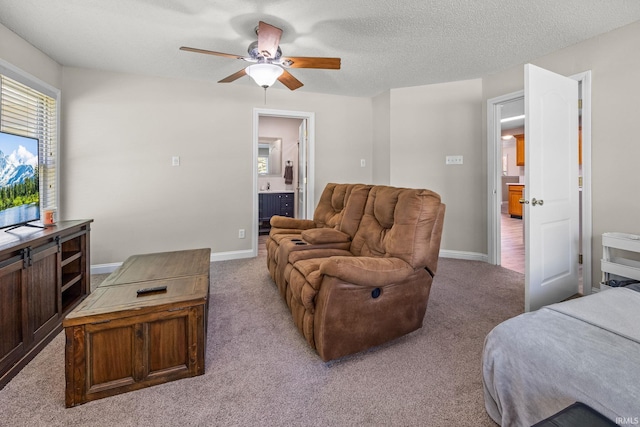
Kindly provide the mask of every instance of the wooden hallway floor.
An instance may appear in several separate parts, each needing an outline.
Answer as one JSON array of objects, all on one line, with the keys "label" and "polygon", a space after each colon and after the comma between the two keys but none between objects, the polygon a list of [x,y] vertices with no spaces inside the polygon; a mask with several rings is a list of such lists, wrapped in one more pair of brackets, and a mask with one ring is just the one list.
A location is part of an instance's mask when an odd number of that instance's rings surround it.
[{"label": "wooden hallway floor", "polygon": [[259,235],[258,238],[258,257],[266,257],[267,253],[265,243],[266,245],[266,241],[269,236],[267,234],[263,235]]},{"label": "wooden hallway floor", "polygon": [[524,274],[525,255],[524,250],[524,238],[523,219],[511,218],[508,213],[503,212],[501,219],[501,266],[505,268],[519,272]]}]

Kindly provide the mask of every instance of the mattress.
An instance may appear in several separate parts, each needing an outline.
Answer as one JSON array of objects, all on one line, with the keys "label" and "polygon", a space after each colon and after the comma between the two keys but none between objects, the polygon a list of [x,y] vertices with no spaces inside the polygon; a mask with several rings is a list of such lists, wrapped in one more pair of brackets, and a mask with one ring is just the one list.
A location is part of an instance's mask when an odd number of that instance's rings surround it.
[{"label": "mattress", "polygon": [[526,313],[506,321],[495,327],[486,337],[483,354],[483,384],[486,410],[493,420],[504,426],[530,426],[554,414],[575,402],[582,402],[614,421],[627,419],[640,420],[640,295],[640,287],[615,288],[584,297],[544,307],[534,312]]}]

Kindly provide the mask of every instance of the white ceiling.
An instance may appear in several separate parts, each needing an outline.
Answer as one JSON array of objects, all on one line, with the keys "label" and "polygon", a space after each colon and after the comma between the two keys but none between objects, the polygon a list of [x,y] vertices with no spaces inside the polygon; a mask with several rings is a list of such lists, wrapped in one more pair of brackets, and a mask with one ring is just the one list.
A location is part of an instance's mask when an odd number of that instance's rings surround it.
[{"label": "white ceiling", "polygon": [[[291,73],[306,85],[297,91],[306,91],[357,96],[372,96],[389,89],[476,78],[516,65],[625,25],[640,19],[640,0],[219,0],[0,0],[0,22],[62,65],[150,75],[203,80],[216,82],[249,64],[236,60],[180,51],[182,45],[245,56],[247,47],[255,38],[254,28],[260,19],[283,29],[281,47],[284,56],[322,56],[342,58],[342,70],[291,69]],[[255,85],[247,76],[231,84]],[[289,90],[277,82],[273,89]]]}]

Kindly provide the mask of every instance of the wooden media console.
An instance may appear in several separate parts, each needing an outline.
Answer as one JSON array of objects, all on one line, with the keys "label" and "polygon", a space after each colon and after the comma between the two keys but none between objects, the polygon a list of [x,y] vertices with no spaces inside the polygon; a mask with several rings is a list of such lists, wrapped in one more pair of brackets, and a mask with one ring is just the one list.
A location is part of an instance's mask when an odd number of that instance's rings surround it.
[{"label": "wooden media console", "polygon": [[55,226],[40,229],[24,227],[5,232],[0,230],[0,389],[4,386],[61,331],[64,316],[83,300],[89,291],[90,271],[90,225],[92,220],[59,221]]}]

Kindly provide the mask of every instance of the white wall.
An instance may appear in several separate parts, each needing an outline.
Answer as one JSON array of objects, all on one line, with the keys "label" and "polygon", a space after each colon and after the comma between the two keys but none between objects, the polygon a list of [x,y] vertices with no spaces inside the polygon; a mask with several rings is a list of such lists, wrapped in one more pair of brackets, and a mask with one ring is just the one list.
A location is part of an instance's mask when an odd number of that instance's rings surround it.
[{"label": "white wall", "polygon": [[373,111],[373,133],[371,163],[373,167],[372,184],[390,185],[390,162],[391,150],[390,145],[391,141],[390,116],[390,109],[391,91],[386,91],[372,99]]},{"label": "white wall", "polygon": [[[390,177],[391,185],[431,189],[441,195],[442,200],[447,206],[441,248],[449,251],[478,254],[486,254],[486,196],[481,191],[482,166],[486,159],[482,155],[482,128],[481,119],[482,83],[480,79],[391,90],[390,110],[391,114],[391,124]],[[464,155],[464,165],[445,165],[445,155]]]},{"label": "white wall", "polygon": [[[625,27],[561,50],[533,61],[533,64],[567,76],[592,69],[592,201],[593,205],[592,274],[593,284],[597,286],[601,278],[600,263],[602,252],[602,232],[616,231],[640,234],[640,200],[632,189],[639,183],[637,161],[640,156],[640,147],[635,130],[640,114],[637,104],[640,94],[638,79],[640,75],[640,57],[637,53],[640,36],[640,21]],[[483,78],[483,107],[486,111],[486,100],[495,97],[523,89],[523,65],[518,66]],[[482,191],[486,195],[486,184]],[[486,141],[486,129],[483,134]],[[487,182],[484,176],[481,182]]]},{"label": "white wall", "polygon": [[[92,264],[105,264],[123,261],[130,254],[211,246],[213,252],[248,252],[251,247],[251,238],[238,239],[238,229],[252,230],[253,182],[252,114],[255,107],[264,108],[263,89],[250,85],[223,85],[206,82],[159,78],[65,67],[63,75],[64,108],[63,113],[62,192],[62,209],[67,218],[95,218],[92,230]],[[315,160],[316,164],[315,193],[318,198],[327,182],[368,182],[371,178],[370,168],[359,168],[360,159],[370,152],[372,106],[369,99],[293,92],[271,88],[268,93],[269,109],[315,112],[316,122]],[[181,166],[171,167],[171,156],[181,157]]]},{"label": "white wall", "polygon": [[62,68],[60,65],[24,40],[7,28],[0,24],[0,58],[14,66],[56,88],[61,89],[62,73]]}]

